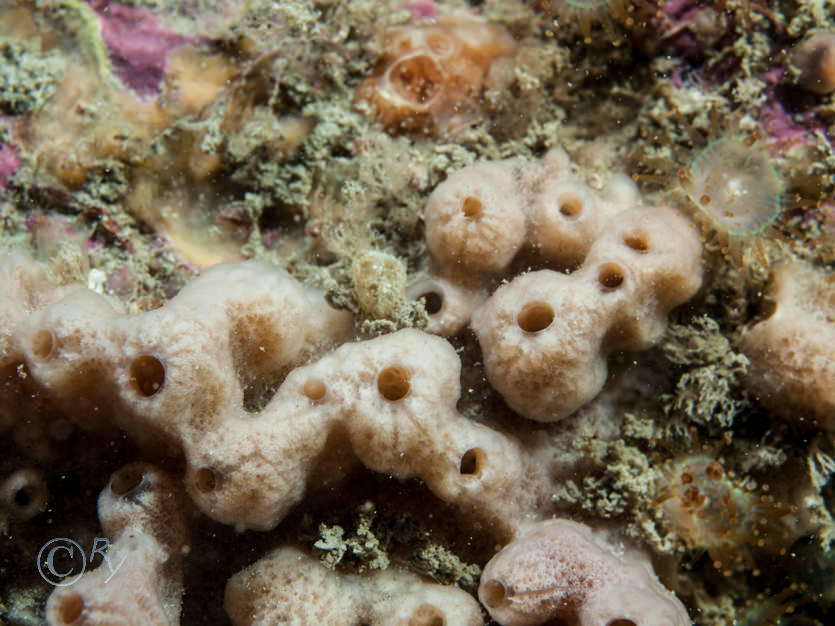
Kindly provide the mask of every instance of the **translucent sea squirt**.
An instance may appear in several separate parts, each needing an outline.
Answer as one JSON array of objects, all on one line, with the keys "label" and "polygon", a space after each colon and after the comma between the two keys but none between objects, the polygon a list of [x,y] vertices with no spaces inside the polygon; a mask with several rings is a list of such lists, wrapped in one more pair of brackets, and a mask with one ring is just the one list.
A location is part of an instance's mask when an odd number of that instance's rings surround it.
[{"label": "translucent sea squirt", "polygon": [[704,148],[695,158],[687,171],[679,173],[682,186],[692,201],[713,223],[720,230],[731,235],[746,236],[760,233],[776,219],[781,212],[782,181],[772,164],[769,153],[745,139],[733,137],[717,139]]}]

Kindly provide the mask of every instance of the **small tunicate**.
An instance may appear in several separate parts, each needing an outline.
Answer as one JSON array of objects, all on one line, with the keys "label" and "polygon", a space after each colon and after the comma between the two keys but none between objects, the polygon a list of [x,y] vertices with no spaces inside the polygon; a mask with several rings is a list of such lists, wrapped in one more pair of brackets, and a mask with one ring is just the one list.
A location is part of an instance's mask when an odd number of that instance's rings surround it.
[{"label": "small tunicate", "polygon": [[375,319],[396,319],[403,304],[407,282],[406,266],[396,257],[387,253],[371,250],[366,250],[358,253],[353,260],[352,275],[358,302],[363,313]]},{"label": "small tunicate", "polygon": [[746,236],[760,233],[777,218],[781,210],[782,182],[772,163],[769,153],[742,138],[722,138],[712,142],[695,157],[688,171],[682,174],[682,186],[696,206],[709,217],[716,227],[731,235]]}]

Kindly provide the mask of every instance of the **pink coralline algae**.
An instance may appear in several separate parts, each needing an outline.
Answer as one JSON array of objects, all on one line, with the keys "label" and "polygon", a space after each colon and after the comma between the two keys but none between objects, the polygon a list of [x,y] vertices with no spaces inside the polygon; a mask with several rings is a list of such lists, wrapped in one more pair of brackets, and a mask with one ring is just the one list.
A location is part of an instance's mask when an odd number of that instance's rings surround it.
[{"label": "pink coralline algae", "polygon": [[778,88],[785,74],[785,68],[775,68],[759,77],[766,85],[767,100],[761,108],[761,118],[774,145],[774,152],[778,153],[787,147],[814,143],[813,134],[816,130],[823,130],[823,125],[813,112],[807,112],[799,116],[790,114],[778,97]]},{"label": "pink coralline algae", "polygon": [[727,15],[713,8],[691,0],[677,0],[663,4],[662,11],[669,22],[669,26],[664,34],[664,39],[683,51],[686,56],[697,56],[704,52],[706,48],[712,47],[724,36],[730,32],[730,23]]},{"label": "pink coralline algae", "polygon": [[5,144],[0,144],[0,191],[4,191],[8,188],[8,183],[20,165],[20,161],[16,150],[11,145]]},{"label": "pink coralline algae", "polygon": [[436,4],[433,0],[416,0],[405,4],[404,8],[411,13],[413,21],[418,21],[426,19],[436,19],[438,16],[438,8]]},{"label": "pink coralline algae", "polygon": [[190,42],[189,38],[164,27],[149,9],[131,7],[102,0],[95,0],[89,4],[98,15],[102,38],[109,49],[113,72],[131,89],[142,97],[151,97],[156,95],[163,77],[168,54],[175,49]]},{"label": "pink coralline algae", "polygon": [[675,50],[678,55],[690,60],[702,59],[710,48],[714,48],[727,35],[732,32],[732,18],[713,7],[694,0],[672,0],[660,4],[659,10],[649,22],[655,27],[649,30],[642,28],[632,30],[633,40],[641,47],[655,48],[659,45]]}]

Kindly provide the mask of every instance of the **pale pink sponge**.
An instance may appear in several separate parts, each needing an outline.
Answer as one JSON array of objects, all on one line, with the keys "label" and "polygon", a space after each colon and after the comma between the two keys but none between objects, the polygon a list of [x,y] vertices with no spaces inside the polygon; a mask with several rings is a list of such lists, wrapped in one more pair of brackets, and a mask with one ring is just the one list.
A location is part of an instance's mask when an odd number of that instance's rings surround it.
[{"label": "pale pink sponge", "polygon": [[548,422],[562,419],[593,399],[602,388],[607,376],[606,354],[614,350],[643,350],[659,340],[666,327],[668,311],[693,296],[701,284],[701,242],[692,224],[667,208],[633,208],[617,215],[594,241],[581,268],[570,274],[548,270],[523,274],[499,288],[473,316],[472,325],[484,353],[485,372],[491,384],[514,410],[531,419]]},{"label": "pale pink sponge", "polygon": [[[429,275],[413,283],[407,291],[412,298],[423,300],[429,317],[428,331],[446,335],[456,334],[470,321],[481,346],[488,380],[514,410],[531,419],[548,422],[562,419],[596,397],[607,379],[607,353],[616,350],[643,350],[661,338],[669,311],[693,296],[701,285],[701,240],[693,225],[668,208],[642,206],[633,181],[617,176],[600,192],[574,177],[568,156],[562,150],[552,150],[538,163],[517,159],[476,163],[452,175],[432,192],[425,210],[426,240],[433,259]],[[487,295],[496,282],[530,266],[549,268],[520,275]]]},{"label": "pale pink sponge", "polygon": [[330,308],[319,290],[303,287],[286,273],[265,263],[252,262],[214,266],[192,282],[163,307],[137,315],[127,315],[118,301],[77,285],[55,288],[36,264],[20,255],[0,255],[0,323],[0,372],[26,362],[28,393],[10,394],[6,406],[10,414],[21,411],[34,412],[32,395],[53,401],[52,413],[59,409],[83,428],[121,427],[142,444],[154,447],[190,445],[230,415],[247,414],[265,392],[292,368],[348,336],[353,328],[349,314]]},{"label": "pale pink sponge", "polygon": [[428,331],[448,336],[455,334],[469,322],[472,312],[484,299],[496,280],[512,275],[514,265],[542,265],[567,270],[580,265],[603,228],[614,216],[638,203],[638,193],[632,181],[622,176],[615,176],[604,190],[595,190],[574,176],[567,153],[552,149],[539,163],[518,159],[475,163],[451,175],[432,192],[425,208],[426,242],[432,257],[432,265],[427,278],[415,282],[408,291],[411,298],[424,298],[429,316]]},{"label": "pale pink sponge", "polygon": [[477,163],[452,175],[430,195],[425,212],[427,245],[434,258],[451,273],[493,274],[504,270],[524,243],[526,236],[526,221],[523,196],[517,192],[512,169],[520,165],[513,161]]},{"label": "pale pink sponge", "polygon": [[[550,578],[573,580],[581,570],[587,580],[556,603],[542,600],[554,613],[609,626],[626,616],[639,626],[678,622],[639,622],[629,617],[648,607],[677,619],[679,606],[660,588],[644,564],[616,558],[584,527],[562,520],[529,525],[550,514],[558,475],[550,470],[553,447],[520,439],[460,414],[461,359],[447,340],[412,328],[368,340],[351,342],[351,317],[328,306],[321,292],[304,286],[276,267],[254,262],[216,266],[202,274],[162,308],[128,315],[118,301],[79,286],[55,287],[30,258],[0,255],[0,370],[6,382],[0,404],[0,432],[26,446],[43,466],[61,457],[62,431],[123,432],[145,452],[180,460],[184,476],[176,481],[148,465],[131,465],[117,472],[99,498],[99,521],[113,544],[111,559],[126,560],[108,584],[109,567],[100,567],[52,594],[46,610],[52,626],[107,624],[174,625],[180,612],[184,531],[182,489],[205,515],[240,529],[273,530],[311,490],[336,492],[360,465],[398,480],[420,480],[436,498],[451,505],[471,530],[503,543],[517,537],[486,569],[481,596],[501,624],[538,624],[543,609],[534,603],[534,617],[516,618],[517,597],[531,603],[537,594],[523,591],[542,581],[543,597],[557,589]],[[591,398],[604,379],[606,350],[642,348],[663,332],[667,309],[699,286],[699,245],[677,216],[663,209],[627,210],[597,235],[582,267],[569,276],[550,270],[525,274],[496,291],[474,320],[492,383],[528,416],[549,418]],[[465,592],[424,583],[413,575],[393,571],[353,578],[325,570],[315,561],[285,547],[233,577],[226,591],[226,608],[234,624],[367,624],[375,626],[479,625],[479,608]],[[5,508],[21,488],[33,497],[45,491],[31,511],[18,510],[19,518],[38,513],[47,494],[36,473],[3,486]]]},{"label": "pale pink sponge", "polygon": [[743,337],[743,352],[751,361],[746,383],[761,403],[775,411],[799,422],[810,424],[829,430],[835,430],[835,288],[835,275],[822,269],[816,269],[799,262],[777,267],[769,296],[774,306],[767,318],[753,325]]},{"label": "pale pink sponge", "polygon": [[[260,414],[229,420],[187,450],[189,465],[186,484],[197,505],[216,520],[264,529],[274,527],[312,484],[333,484],[343,478],[356,458],[367,468],[402,479],[420,477],[434,494],[478,518],[502,525],[512,524],[519,511],[533,505],[528,481],[536,474],[510,439],[487,427],[464,418],[454,408],[460,394],[460,360],[446,340],[410,328],[368,341],[345,344],[314,364],[293,370],[275,396]],[[349,448],[353,454],[337,454]]]},{"label": "pale pink sponge", "polygon": [[50,596],[46,608],[47,623],[51,626],[87,626],[116,625],[169,626],[179,623],[183,587],[182,574],[182,557],[186,534],[182,492],[172,478],[150,465],[132,464],[114,473],[98,500],[98,515],[104,531],[111,543],[107,556],[108,560],[73,583],[58,587]]},{"label": "pale pink sponge", "polygon": [[643,553],[583,524],[561,519],[554,519],[533,524],[490,560],[483,571],[479,588],[479,598],[489,611],[494,620],[505,626],[535,626],[547,623],[559,623],[568,626],[685,626],[691,624],[686,611],[678,599],[658,582],[648,559]]},{"label": "pale pink sponge", "polygon": [[[243,528],[266,530],[275,527],[311,487],[333,487],[359,465],[401,479],[420,478],[437,497],[456,506],[465,516],[490,525],[498,535],[509,535],[519,519],[540,509],[549,480],[532,455],[523,455],[514,439],[458,414],[461,363],[453,347],[443,339],[411,328],[367,341],[346,343],[316,361],[316,357],[350,334],[350,316],[327,306],[321,292],[302,286],[280,269],[254,262],[215,266],[193,281],[165,306],[142,314],[125,315],[114,300],[80,287],[54,288],[31,261],[11,256],[0,261],[0,318],[8,332],[0,334],[0,369],[11,380],[0,408],[1,425],[17,439],[47,442],[41,456],[49,462],[49,429],[58,415],[84,430],[122,429],[145,449],[169,450],[184,457],[186,490],[200,509],[214,519]],[[28,373],[24,378],[14,374],[20,366]],[[21,413],[30,419],[14,420]]]},{"label": "pale pink sponge", "polygon": [[312,625],[349,626],[364,624],[371,626],[481,626],[483,622],[478,605],[470,595],[459,589],[425,582],[416,575],[394,569],[375,572],[366,576],[344,575],[327,569],[316,560],[293,548],[286,547],[278,549],[233,576],[226,585],[225,608],[234,626]]}]

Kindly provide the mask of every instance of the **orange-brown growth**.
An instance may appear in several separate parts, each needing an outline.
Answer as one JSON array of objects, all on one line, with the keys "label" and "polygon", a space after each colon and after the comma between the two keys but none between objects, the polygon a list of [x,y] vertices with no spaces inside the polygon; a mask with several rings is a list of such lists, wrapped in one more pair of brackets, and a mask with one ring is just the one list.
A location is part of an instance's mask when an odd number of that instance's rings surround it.
[{"label": "orange-brown growth", "polygon": [[361,108],[370,107],[375,111],[376,117],[391,133],[427,133],[441,132],[465,125],[473,120],[482,109],[482,94],[496,81],[495,63],[503,59],[508,61],[515,52],[515,45],[509,34],[501,28],[470,17],[451,17],[390,29],[383,42],[383,51],[375,74],[359,85],[354,102]]},{"label": "orange-brown growth", "polygon": [[751,569],[757,573],[753,557],[754,550],[779,552],[787,546],[791,538],[784,520],[794,510],[757,490],[749,489],[744,482],[736,481],[719,462],[703,456],[686,457],[662,469],[663,477],[654,503],[660,510],[671,530],[679,536],[689,548],[706,550],[715,568],[728,575],[739,569]]},{"label": "orange-brown growth", "polygon": [[835,91],[835,33],[829,32],[819,32],[811,35],[795,46],[791,54],[791,62],[800,71],[799,82],[803,87],[812,92],[820,95],[824,95]]},{"label": "orange-brown growth", "polygon": [[583,43],[589,45],[593,42],[592,32],[594,26],[599,26],[603,32],[599,35],[617,47],[623,42],[623,34],[618,33],[617,24],[631,27],[641,20],[644,13],[653,14],[659,11],[654,0],[633,2],[626,0],[550,0],[542,3],[543,10],[552,18],[550,27],[546,32],[551,34],[558,29],[576,24],[579,28]]}]

